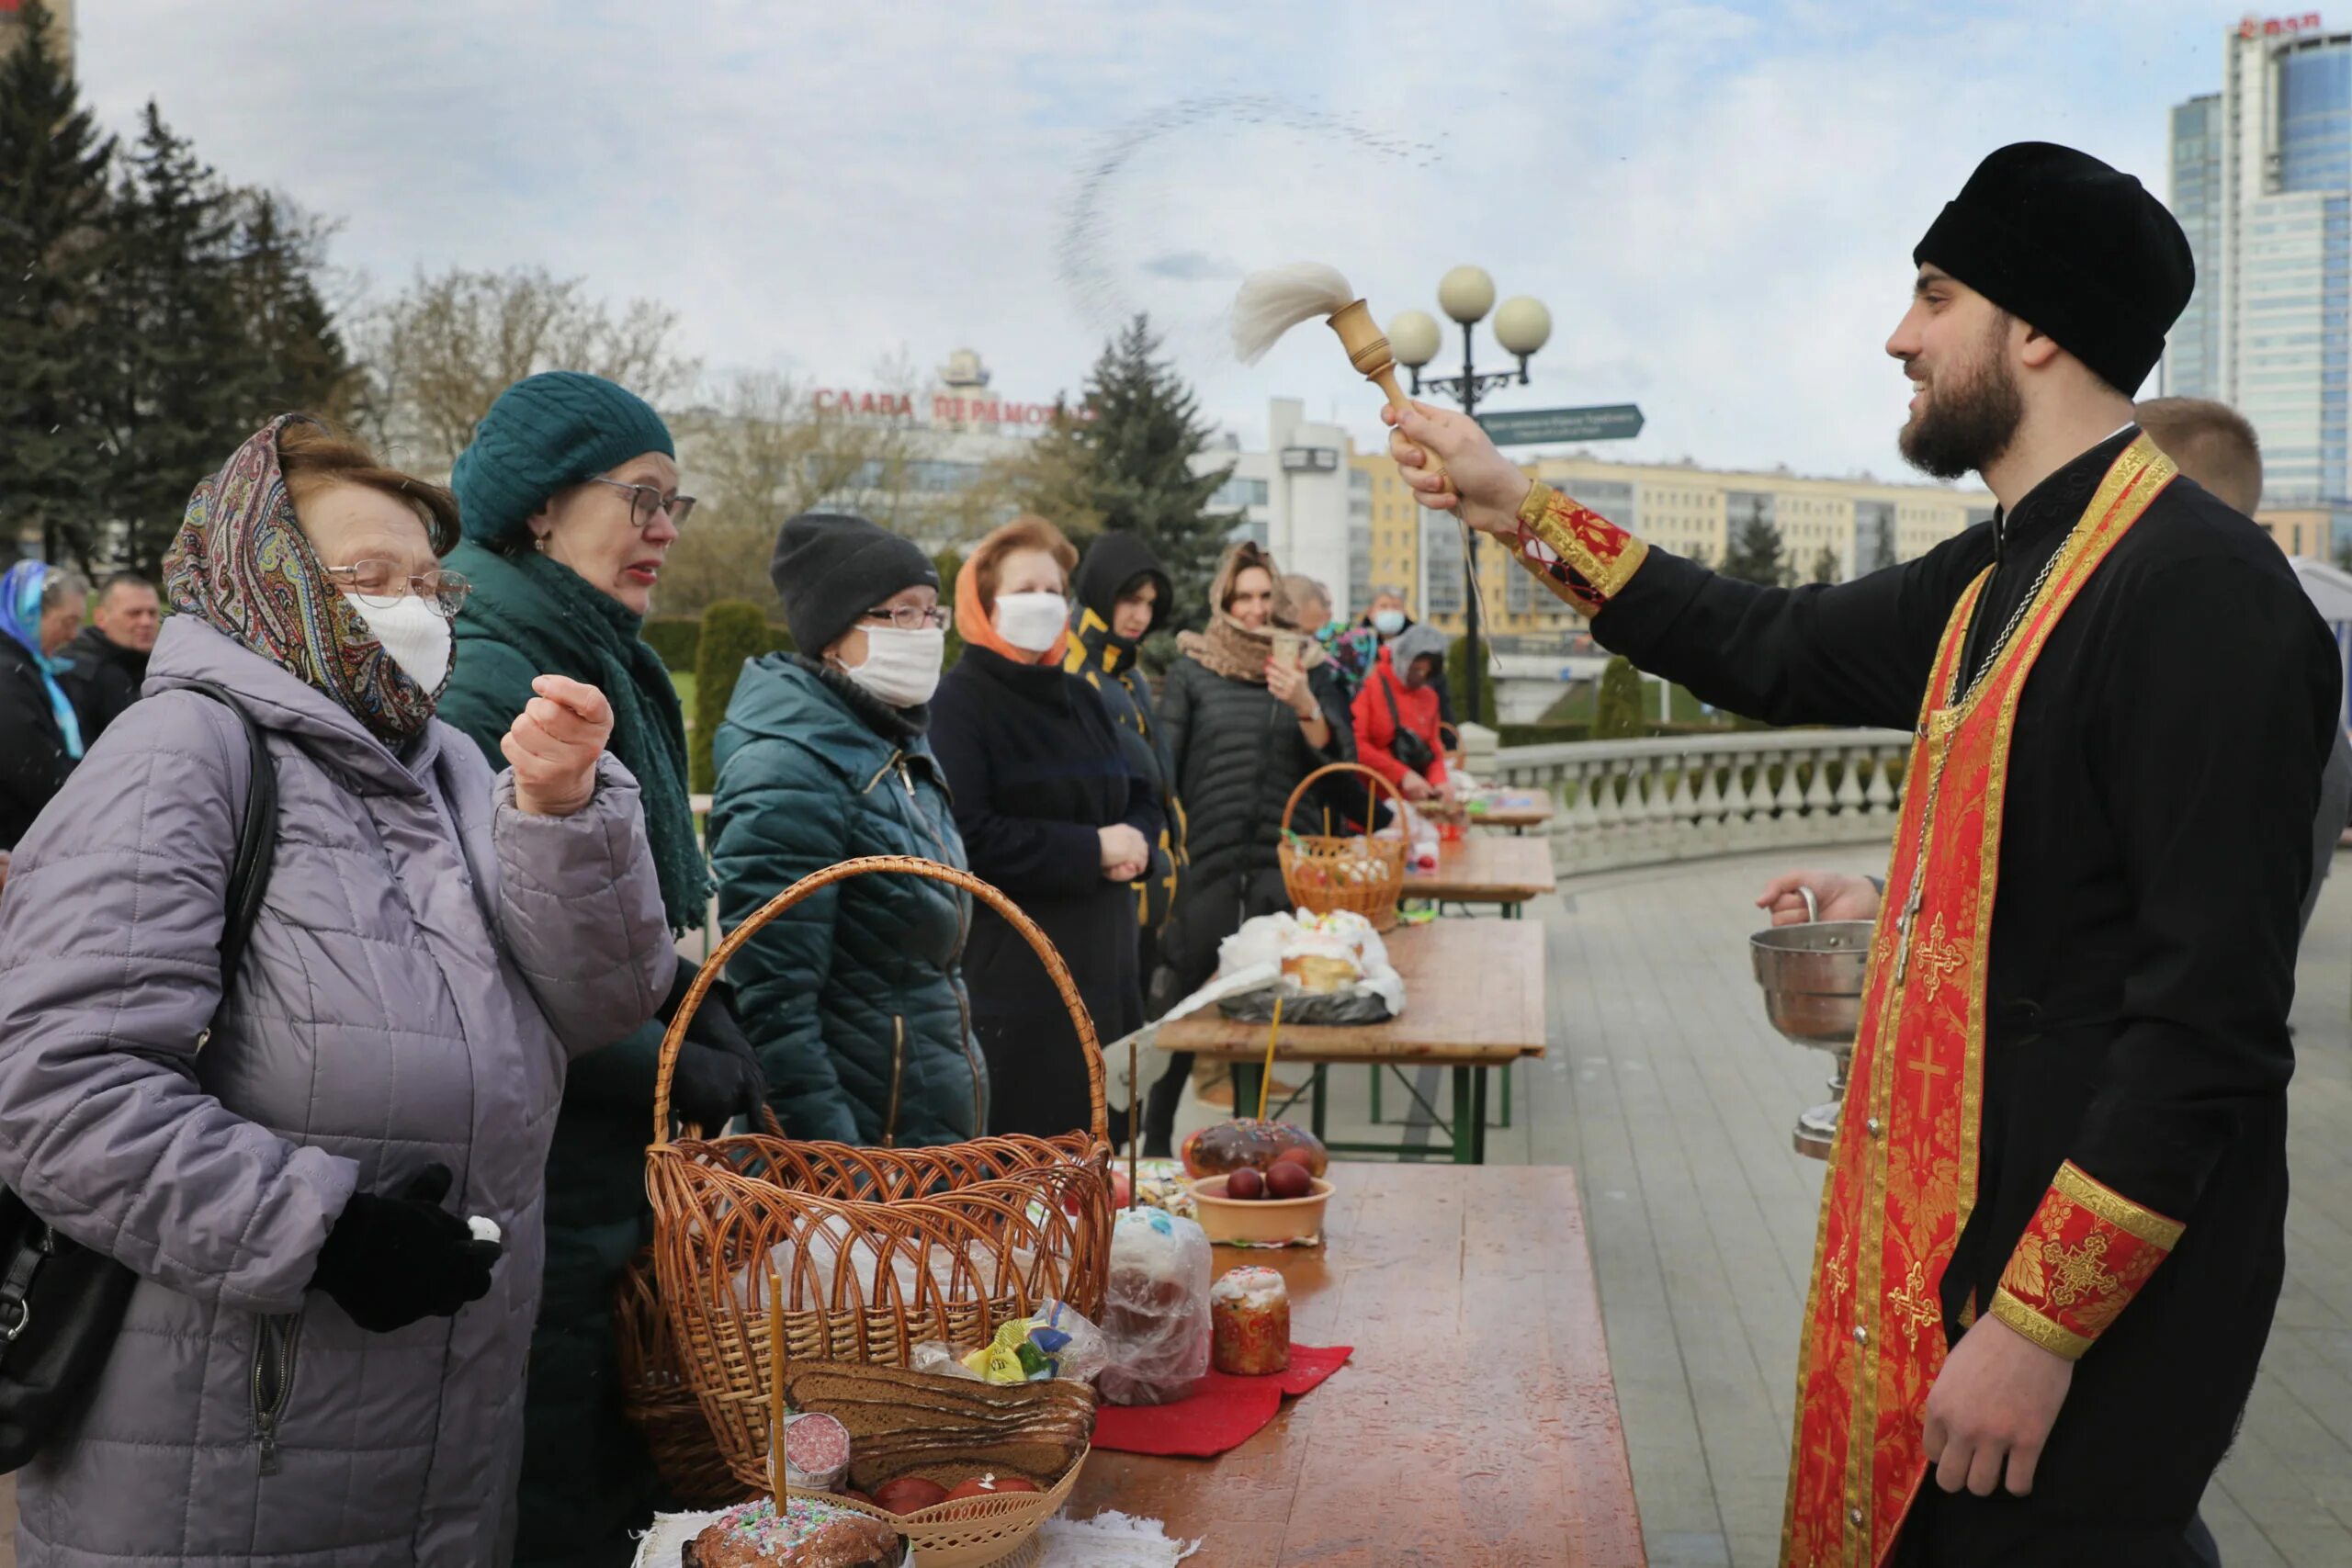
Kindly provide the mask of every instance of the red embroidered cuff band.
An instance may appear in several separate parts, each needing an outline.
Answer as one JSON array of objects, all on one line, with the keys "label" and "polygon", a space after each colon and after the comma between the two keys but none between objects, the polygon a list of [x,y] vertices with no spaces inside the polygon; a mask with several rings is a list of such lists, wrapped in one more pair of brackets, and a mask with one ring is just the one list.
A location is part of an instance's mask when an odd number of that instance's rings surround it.
[{"label": "red embroidered cuff band", "polygon": [[1533,484],[1518,514],[1519,529],[1513,547],[1515,556],[1559,596],[1590,615],[1623,589],[1648,553],[1646,543],[1540,481]]},{"label": "red embroidered cuff band", "polygon": [[1990,1308],[1992,1314],[2049,1350],[2071,1359],[2079,1358],[2126,1306],[2177,1242],[2184,1226],[2099,1184],[2070,1161],[2063,1165],[2007,1266]]}]

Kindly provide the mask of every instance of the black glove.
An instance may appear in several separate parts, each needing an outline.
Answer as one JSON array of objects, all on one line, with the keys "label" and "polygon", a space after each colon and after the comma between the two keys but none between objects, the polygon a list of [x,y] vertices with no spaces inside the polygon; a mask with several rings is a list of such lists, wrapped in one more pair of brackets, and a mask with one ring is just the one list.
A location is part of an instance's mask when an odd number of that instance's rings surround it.
[{"label": "black glove", "polygon": [[439,1207],[453,1184],[450,1168],[437,1164],[428,1167],[394,1198],[356,1192],[334,1224],[322,1249],[311,1286],[330,1295],[363,1330],[386,1333],[429,1316],[449,1316],[488,1292],[501,1244],[474,1239],[468,1223]]},{"label": "black glove", "polygon": [[[754,1050],[734,1018],[731,987],[722,980],[714,984],[690,1020],[673,1077],[671,1096],[673,1117],[714,1135],[736,1116],[752,1116],[767,1096],[767,1086]],[[672,1018],[699,972],[696,966],[682,964],[662,1016]]]}]

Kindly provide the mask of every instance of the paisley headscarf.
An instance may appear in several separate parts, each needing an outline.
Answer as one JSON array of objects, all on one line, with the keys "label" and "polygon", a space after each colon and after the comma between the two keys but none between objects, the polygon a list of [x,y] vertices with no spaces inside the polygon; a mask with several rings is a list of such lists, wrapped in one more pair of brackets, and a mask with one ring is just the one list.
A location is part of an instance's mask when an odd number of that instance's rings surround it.
[{"label": "paisley headscarf", "polygon": [[9,568],[0,578],[0,630],[28,652],[34,668],[40,673],[62,735],[67,754],[76,760],[83,755],[84,746],[76,712],[54,677],[55,667],[42,650],[40,631],[42,600],[53,569],[41,561],[23,560]]},{"label": "paisley headscarf", "polygon": [[278,434],[305,416],[283,414],[249,438],[217,473],[198,485],[164,566],[166,594],[175,613],[189,614],[323,693],[387,742],[401,743],[424,730],[447,682],[427,693],[391,659],[344,592],[334,586],[296,514],[278,458]]}]

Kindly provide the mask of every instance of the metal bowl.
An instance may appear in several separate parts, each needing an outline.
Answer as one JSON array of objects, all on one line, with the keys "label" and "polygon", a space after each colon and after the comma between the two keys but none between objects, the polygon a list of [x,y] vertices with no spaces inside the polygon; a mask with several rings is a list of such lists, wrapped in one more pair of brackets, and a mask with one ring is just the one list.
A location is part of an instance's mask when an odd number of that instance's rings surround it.
[{"label": "metal bowl", "polygon": [[1751,936],[1751,955],[1755,975],[1764,992],[1768,1019],[1775,1029],[1792,1043],[1823,1047],[1851,1044],[1859,1030],[1863,988],[1874,924],[1869,921],[1829,921],[1771,928]]}]

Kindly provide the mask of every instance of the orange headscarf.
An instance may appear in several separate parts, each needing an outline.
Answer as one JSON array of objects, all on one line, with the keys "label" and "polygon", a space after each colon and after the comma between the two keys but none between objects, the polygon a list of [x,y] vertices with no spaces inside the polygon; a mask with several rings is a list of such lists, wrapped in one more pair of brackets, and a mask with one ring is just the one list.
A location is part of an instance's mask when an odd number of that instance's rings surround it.
[{"label": "orange headscarf", "polygon": [[1015,648],[1001,638],[981,600],[980,579],[1000,557],[1017,548],[1041,549],[1054,557],[1063,569],[1066,594],[1069,575],[1077,553],[1058,529],[1041,518],[1023,516],[1001,526],[984,538],[957,572],[954,604],[956,632],[967,645],[981,647],[1016,664],[1061,663],[1070,635],[1066,626],[1053,647],[1040,654]]}]

